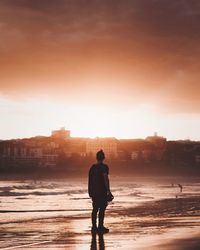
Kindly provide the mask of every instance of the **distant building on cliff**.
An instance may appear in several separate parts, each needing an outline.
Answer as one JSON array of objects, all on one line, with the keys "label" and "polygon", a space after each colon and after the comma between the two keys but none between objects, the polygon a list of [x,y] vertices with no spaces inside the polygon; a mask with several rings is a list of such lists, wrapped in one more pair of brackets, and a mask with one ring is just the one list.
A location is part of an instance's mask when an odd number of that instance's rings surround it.
[{"label": "distant building on cliff", "polygon": [[117,156],[117,139],[115,138],[100,138],[98,137],[94,139],[88,139],[86,143],[86,154],[89,155],[95,155],[97,151],[101,150],[102,149],[104,151],[107,158],[113,158]]},{"label": "distant building on cliff", "polygon": [[157,147],[165,147],[167,140],[165,137],[159,136],[158,135],[156,131],[153,136],[148,136],[146,139],[146,141],[151,143],[155,145]]},{"label": "distant building on cliff", "polygon": [[167,140],[165,137],[159,136],[158,135],[156,131],[153,136],[148,136],[146,139],[147,144],[145,149],[142,151],[143,159],[147,162],[157,161],[161,161],[163,158],[164,154],[166,150]]},{"label": "distant building on cliff", "polygon": [[51,137],[53,138],[60,139],[69,139],[70,137],[70,130],[66,130],[65,127],[61,127],[63,128],[60,128],[60,130],[56,130],[52,131]]},{"label": "distant building on cliff", "polygon": [[32,146],[28,146],[24,143],[19,140],[11,140],[9,141],[5,141],[2,146],[1,167],[23,167],[34,166],[38,166],[38,165],[42,158],[43,153],[41,147]]}]

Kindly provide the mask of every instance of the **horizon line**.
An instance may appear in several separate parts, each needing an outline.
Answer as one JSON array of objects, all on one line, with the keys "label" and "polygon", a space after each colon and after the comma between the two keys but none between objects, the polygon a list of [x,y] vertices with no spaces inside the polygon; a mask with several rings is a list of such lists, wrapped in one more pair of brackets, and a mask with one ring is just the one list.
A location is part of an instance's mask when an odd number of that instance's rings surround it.
[{"label": "horizon line", "polygon": [[[149,137],[156,137],[156,136],[161,138],[165,138],[167,142],[168,141],[185,141],[196,142],[200,142],[200,140],[191,140],[190,138],[184,139],[168,139],[168,138],[163,136],[157,135],[153,134],[155,135],[149,135],[144,138],[136,137],[135,138],[131,137],[127,138],[128,137],[123,138],[119,138],[114,136],[104,136],[106,137],[100,136],[91,137],[77,136],[69,136],[69,138],[63,138],[63,139],[76,139],[74,138],[81,139],[99,139],[97,138],[104,139],[109,139],[111,138],[119,140],[145,140]],[[18,140],[29,139],[33,139],[39,137],[47,138],[48,137],[57,138],[62,139],[62,138],[63,137],[55,137],[51,135],[33,135],[35,136],[25,137],[21,137],[13,138],[1,139],[0,137],[0,141],[5,141]]]}]

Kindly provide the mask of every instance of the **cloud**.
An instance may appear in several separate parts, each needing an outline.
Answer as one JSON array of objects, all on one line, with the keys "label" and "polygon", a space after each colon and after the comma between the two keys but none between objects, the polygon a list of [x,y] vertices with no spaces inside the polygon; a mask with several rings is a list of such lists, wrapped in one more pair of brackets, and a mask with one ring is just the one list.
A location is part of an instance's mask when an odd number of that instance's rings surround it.
[{"label": "cloud", "polygon": [[[93,99],[95,84],[100,85],[99,94],[105,96],[106,99],[120,100],[119,95],[116,99],[115,89],[123,90],[123,100],[129,100],[128,104],[145,101],[158,102],[164,109],[179,112],[199,112],[198,108],[200,103],[198,96],[200,89],[199,81],[200,77],[199,69],[200,15],[200,1],[181,0],[177,1],[141,0],[112,1],[96,0],[92,1],[78,0],[41,0],[0,0],[0,51],[1,55],[0,62],[0,89],[1,93],[12,96],[19,96],[35,94],[43,92],[47,94],[72,99],[81,94],[83,89],[87,90],[87,97]],[[104,92],[110,84],[109,94]]]}]

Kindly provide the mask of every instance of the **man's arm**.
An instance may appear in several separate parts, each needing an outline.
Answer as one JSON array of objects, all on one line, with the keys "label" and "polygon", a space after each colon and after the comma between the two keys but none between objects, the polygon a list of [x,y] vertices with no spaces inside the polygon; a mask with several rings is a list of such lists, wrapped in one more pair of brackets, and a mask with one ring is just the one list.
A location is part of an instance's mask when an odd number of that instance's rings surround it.
[{"label": "man's arm", "polygon": [[104,173],[103,176],[104,176],[105,186],[106,186],[107,194],[111,193],[110,192],[110,187],[109,178],[107,173]]},{"label": "man's arm", "polygon": [[92,196],[92,188],[91,175],[91,168],[88,175],[88,193],[91,198]]}]

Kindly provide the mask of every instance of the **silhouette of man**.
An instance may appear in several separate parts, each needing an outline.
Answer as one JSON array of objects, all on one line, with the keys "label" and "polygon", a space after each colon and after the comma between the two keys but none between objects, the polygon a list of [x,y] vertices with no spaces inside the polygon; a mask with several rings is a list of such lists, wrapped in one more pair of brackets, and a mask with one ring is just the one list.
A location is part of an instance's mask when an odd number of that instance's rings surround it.
[{"label": "silhouette of man", "polygon": [[[96,232],[105,233],[109,232],[109,229],[104,227],[104,218],[105,212],[107,205],[107,195],[111,195],[108,175],[109,173],[109,169],[107,165],[103,163],[105,156],[103,150],[99,150],[96,155],[97,163],[92,165],[92,166],[89,171],[88,188],[88,192],[90,197],[91,197],[93,204],[93,208],[91,217],[92,221],[92,232]],[[97,218],[97,214],[99,211],[98,218],[98,229],[96,222]]]}]

